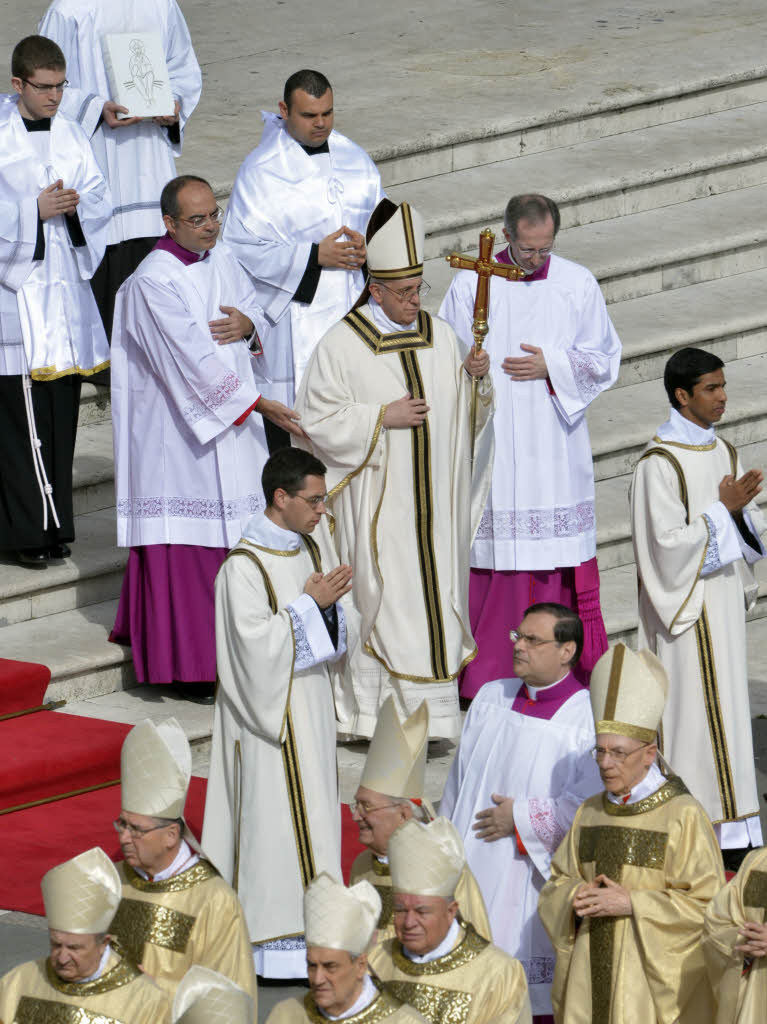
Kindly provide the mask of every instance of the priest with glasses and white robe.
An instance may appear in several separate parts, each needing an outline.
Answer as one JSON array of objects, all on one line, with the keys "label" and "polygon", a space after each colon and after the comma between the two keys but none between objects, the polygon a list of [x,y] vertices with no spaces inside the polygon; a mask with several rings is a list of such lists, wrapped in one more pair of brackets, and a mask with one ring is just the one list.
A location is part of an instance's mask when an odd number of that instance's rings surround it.
[{"label": "priest with glasses and white robe", "polygon": [[[279,104],[280,116],[263,111],[264,129],[259,145],[246,159],[237,173],[228,207],[223,236],[253,280],[255,291],[273,329],[257,363],[259,385],[274,397],[291,406],[308,361],[320,337],[350,309],[363,289],[364,235],[368,220],[383,194],[378,171],[366,151],[334,129],[334,96],[329,80],[319,72],[306,69],[293,73],[285,84],[283,99]],[[271,448],[289,443],[289,437],[267,428]]]},{"label": "priest with glasses and white robe", "polygon": [[[496,446],[491,492],[471,550],[470,621],[480,654],[461,676],[461,696],[472,698],[484,682],[513,676],[512,651],[507,642],[508,620],[519,622],[528,604],[553,601],[576,609],[584,625],[584,653],[575,675],[586,684],[590,669],[608,645],[600,607],[596,544],[594,471],[586,411],[599,394],[616,383],[622,347],[610,319],[599,285],[589,270],[552,252],[561,217],[556,203],[547,196],[532,194],[511,197],[504,218],[505,247],[494,254],[497,262],[516,265],[524,272],[520,281],[491,280],[486,343],[497,399],[495,420]],[[476,274],[460,270],[454,277],[439,312],[466,343],[471,341]]]}]

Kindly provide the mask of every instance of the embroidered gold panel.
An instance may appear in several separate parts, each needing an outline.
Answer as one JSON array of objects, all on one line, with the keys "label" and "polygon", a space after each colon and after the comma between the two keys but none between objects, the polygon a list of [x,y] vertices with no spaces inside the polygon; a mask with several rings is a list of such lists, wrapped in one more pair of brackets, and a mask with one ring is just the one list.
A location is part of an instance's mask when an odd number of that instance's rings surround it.
[{"label": "embroidered gold panel", "polygon": [[137,964],[143,963],[144,949],[147,943],[178,953],[185,952],[196,918],[165,906],[151,902],[122,898],[110,928],[110,933],[115,934],[127,956]]},{"label": "embroidered gold panel", "polygon": [[111,1017],[77,1006],[26,996],[21,996],[14,1018],[14,1024],[123,1024],[123,1022]]},{"label": "embroidered gold panel", "polygon": [[750,871],[750,873],[744,889],[743,902],[745,906],[759,908],[764,909],[767,920],[767,872],[756,870]]},{"label": "embroidered gold panel", "polygon": [[398,999],[409,1004],[433,1024],[466,1024],[470,1011],[472,999],[471,993],[450,990],[429,985],[419,982],[391,981],[384,984],[386,991],[392,994]]}]

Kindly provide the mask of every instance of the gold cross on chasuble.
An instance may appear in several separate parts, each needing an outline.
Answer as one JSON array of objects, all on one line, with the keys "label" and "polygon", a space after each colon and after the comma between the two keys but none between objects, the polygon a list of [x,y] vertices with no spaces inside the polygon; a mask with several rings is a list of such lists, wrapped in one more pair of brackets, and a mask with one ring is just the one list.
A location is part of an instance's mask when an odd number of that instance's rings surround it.
[{"label": "gold cross on chasuble", "polygon": [[22,995],[14,1016],[14,1024],[122,1024],[120,1020],[77,1006]]},{"label": "gold cross on chasuble", "polygon": [[767,872],[754,870],[750,873],[744,889],[743,900],[744,906],[762,909],[765,913],[765,921],[767,921]]},{"label": "gold cross on chasuble", "polygon": [[[594,862],[596,875],[603,874],[619,884],[624,865],[659,870],[663,870],[668,834],[662,832],[611,825],[582,828],[579,838],[578,856],[581,864]],[[614,941],[616,917],[595,918],[589,920],[589,932],[592,997],[592,1024],[608,1024],[610,1017],[611,991]]]},{"label": "gold cross on chasuble", "polygon": [[165,906],[148,901],[123,898],[120,903],[116,914],[110,928],[110,933],[115,935],[126,954],[135,964],[142,964],[144,955],[144,948],[147,943],[178,953],[184,953],[196,918]]}]

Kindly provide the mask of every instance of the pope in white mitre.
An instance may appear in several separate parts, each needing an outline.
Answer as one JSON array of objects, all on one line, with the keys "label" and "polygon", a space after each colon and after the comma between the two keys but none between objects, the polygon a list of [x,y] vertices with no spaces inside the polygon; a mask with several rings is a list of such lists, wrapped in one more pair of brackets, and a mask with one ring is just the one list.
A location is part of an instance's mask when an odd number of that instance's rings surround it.
[{"label": "pope in white mitre", "polygon": [[[351,660],[352,689],[335,695],[340,731],[370,737],[381,705],[391,693],[403,719],[425,699],[429,703],[431,737],[455,737],[461,732],[456,675],[476,653],[468,616],[469,551],[489,487],[493,445],[490,424],[494,398],[487,354],[466,352],[450,326],[422,310],[424,225],[421,216],[406,203],[398,207],[383,199],[368,228],[367,251],[369,286],[357,306],[326,334],[313,353],[295,404],[314,453],[328,466],[328,505],[335,519],[334,541],[341,560],[355,566],[353,597],[361,616],[361,647]],[[470,457],[471,377],[480,378],[473,474]]]}]

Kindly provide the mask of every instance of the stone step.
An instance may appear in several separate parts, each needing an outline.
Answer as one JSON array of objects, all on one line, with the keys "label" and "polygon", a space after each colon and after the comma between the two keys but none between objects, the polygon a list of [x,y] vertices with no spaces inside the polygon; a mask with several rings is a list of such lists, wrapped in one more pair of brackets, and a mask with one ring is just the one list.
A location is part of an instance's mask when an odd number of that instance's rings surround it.
[{"label": "stone step", "polygon": [[111,420],[111,409],[110,390],[108,386],[92,383],[87,377],[82,384],[78,425],[80,429],[84,426]]},{"label": "stone step", "polygon": [[114,462],[111,418],[108,417],[100,421],[79,427],[76,441],[73,472],[73,498],[74,514],[78,516],[115,507]]},{"label": "stone step", "polygon": [[500,222],[510,194],[533,190],[553,196],[561,207],[563,229],[621,217],[767,182],[767,143],[761,139],[767,103],[748,106],[569,146],[565,154],[559,151],[532,154],[412,182],[389,190],[392,200],[408,200],[424,217],[427,232],[426,259],[472,244],[485,224]]},{"label": "stone step", "polygon": [[[557,253],[587,266],[598,278],[607,303],[613,303],[767,268],[767,226],[763,214],[767,200],[767,185],[758,185],[739,190],[619,218],[563,230],[557,238]],[[454,272],[443,257],[427,260],[423,274],[431,285],[430,308],[437,308]],[[496,234],[496,247],[503,244],[501,223],[488,223]],[[476,233],[465,251],[476,254],[479,237]]]},{"label": "stone step", "polygon": [[51,563],[41,569],[20,565],[10,559],[3,561],[0,576],[0,628],[118,598],[128,553],[126,549],[116,547],[115,508],[109,508],[77,516],[75,520],[75,541],[72,545],[72,557],[59,564]]}]

